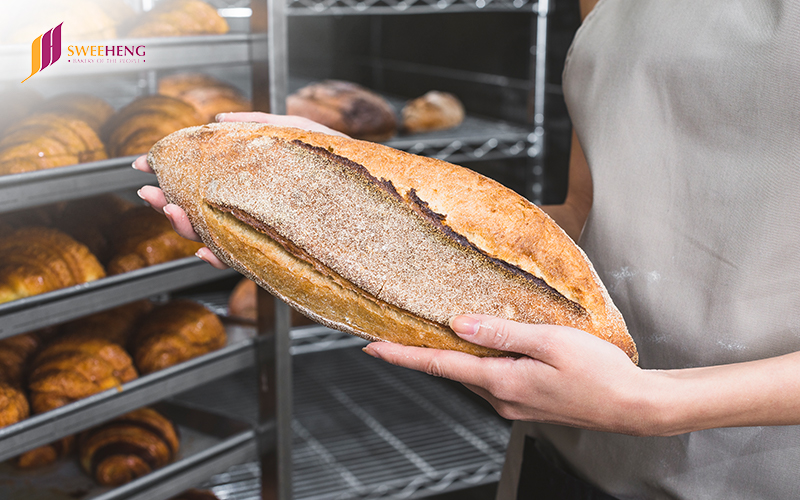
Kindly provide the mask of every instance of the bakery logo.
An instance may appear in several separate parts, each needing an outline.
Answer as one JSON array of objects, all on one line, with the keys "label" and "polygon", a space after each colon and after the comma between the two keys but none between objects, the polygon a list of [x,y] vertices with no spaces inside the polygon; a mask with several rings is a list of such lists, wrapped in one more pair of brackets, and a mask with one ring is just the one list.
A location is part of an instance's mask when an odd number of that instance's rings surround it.
[{"label": "bakery logo", "polygon": [[31,75],[21,82],[23,83],[40,71],[41,71],[58,61],[61,55],[61,29],[62,23],[36,38],[33,42],[31,51],[32,65]]},{"label": "bakery logo", "polygon": [[106,63],[144,63],[146,52],[144,45],[69,45],[67,48],[68,62],[73,63],[83,63],[87,64]]}]

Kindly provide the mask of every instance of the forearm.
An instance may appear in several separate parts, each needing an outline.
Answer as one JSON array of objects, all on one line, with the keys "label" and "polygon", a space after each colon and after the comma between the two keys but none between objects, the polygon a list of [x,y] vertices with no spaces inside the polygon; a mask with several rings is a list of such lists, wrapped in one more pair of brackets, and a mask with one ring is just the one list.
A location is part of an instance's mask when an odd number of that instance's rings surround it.
[{"label": "forearm", "polygon": [[574,241],[578,240],[592,205],[593,199],[593,188],[590,170],[581,146],[575,133],[573,132],[569,166],[568,189],[564,203],[559,205],[545,205],[541,207]]},{"label": "forearm", "polygon": [[644,406],[650,409],[650,418],[642,421],[643,425],[653,427],[641,429],[643,434],[671,435],[710,428],[723,427],[787,425],[800,425],[800,351],[782,356],[749,362],[689,369],[645,372],[649,387]]}]

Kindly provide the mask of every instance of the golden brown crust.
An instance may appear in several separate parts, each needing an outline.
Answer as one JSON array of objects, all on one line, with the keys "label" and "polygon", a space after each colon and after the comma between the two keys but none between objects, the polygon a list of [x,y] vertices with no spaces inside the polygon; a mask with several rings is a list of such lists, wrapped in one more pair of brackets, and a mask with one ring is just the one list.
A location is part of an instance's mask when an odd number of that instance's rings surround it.
[{"label": "golden brown crust", "polygon": [[185,127],[199,125],[203,123],[193,106],[179,99],[161,95],[154,95],[137,99],[121,109],[105,122],[102,134],[110,157],[126,156],[144,153],[157,141],[168,134]]},{"label": "golden brown crust", "polygon": [[102,266],[86,247],[63,233],[54,229],[38,227],[18,229],[0,240],[0,303],[51,291],[95,280],[106,276]]},{"label": "golden brown crust", "polygon": [[16,423],[28,417],[30,413],[29,404],[24,392],[19,386],[0,381],[0,428]]},{"label": "golden brown crust", "polygon": [[308,118],[354,138],[371,141],[385,141],[396,134],[397,122],[394,110],[384,98],[368,89],[351,82],[332,80],[328,80],[308,85],[287,97],[287,114],[301,116]]},{"label": "golden brown crust", "polygon": [[157,308],[143,319],[131,342],[131,348],[137,369],[143,374],[151,373],[221,348],[226,344],[227,338],[225,329],[218,317],[212,312],[199,303],[186,300],[175,300]]},{"label": "golden brown crust", "polygon": [[401,111],[402,127],[406,133],[419,133],[452,128],[458,126],[464,119],[465,111],[462,103],[453,94],[437,91],[430,91],[424,95],[408,102]]},{"label": "golden brown crust", "polygon": [[[623,321],[585,255],[545,213],[514,192],[470,170],[433,159],[411,155],[379,145],[303,131],[252,124],[216,124],[181,131],[160,142],[148,156],[170,201],[184,207],[195,229],[218,257],[321,323],[369,338],[462,350],[479,354],[497,354],[461,341],[446,326],[448,317],[462,313],[489,313],[517,321],[574,326],[620,346],[634,361],[637,353]],[[310,207],[310,214],[328,213],[334,216],[315,223],[288,211],[296,200],[281,198],[285,193]],[[298,253],[247,217],[273,229],[313,256],[312,260],[300,258]],[[390,264],[387,270],[378,270],[397,255],[419,260],[411,266]],[[413,237],[417,258],[397,243]],[[394,246],[384,254],[369,246],[379,240]],[[358,252],[335,240],[338,235],[355,240]],[[372,211],[348,205],[387,210],[376,218]],[[354,255],[355,268],[345,269],[349,256]],[[418,279],[425,273],[432,273],[429,283]],[[468,266],[446,273],[448,265]],[[447,293],[448,285],[459,293]]]},{"label": "golden brown crust", "polygon": [[153,409],[141,408],[112,420],[107,423],[85,432],[79,437],[79,457],[82,468],[100,484],[117,486],[129,482],[169,463],[176,457],[180,444],[176,431],[172,423]]},{"label": "golden brown crust", "polygon": [[148,207],[140,206],[127,211],[118,219],[116,227],[111,236],[111,257],[107,266],[108,274],[115,275],[193,255],[203,244],[183,238],[174,231],[168,220]]}]

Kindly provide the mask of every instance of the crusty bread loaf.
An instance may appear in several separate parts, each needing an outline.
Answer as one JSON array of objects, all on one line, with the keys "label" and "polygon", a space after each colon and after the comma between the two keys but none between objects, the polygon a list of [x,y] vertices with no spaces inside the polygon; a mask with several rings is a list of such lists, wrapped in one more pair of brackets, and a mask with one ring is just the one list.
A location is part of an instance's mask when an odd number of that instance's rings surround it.
[{"label": "crusty bread loaf", "polygon": [[449,93],[438,91],[430,91],[422,96],[408,102],[401,111],[402,123],[403,130],[408,133],[419,133],[452,128],[458,126],[463,121],[465,114],[464,106],[457,97]]},{"label": "crusty bread loaf", "polygon": [[372,141],[384,141],[395,135],[397,127],[397,121],[394,110],[386,100],[375,92],[351,82],[335,80],[327,80],[305,86],[287,97],[287,114],[303,116],[354,138]]},{"label": "crusty bread loaf", "polygon": [[502,353],[464,342],[447,327],[449,319],[457,314],[484,313],[526,323],[558,324],[578,328],[618,345],[635,361],[638,353],[621,317],[586,256],[544,212],[513,191],[470,170],[438,160],[420,157],[371,143],[298,130],[251,123],[223,123],[185,129],[160,141],[147,156],[169,201],[183,207],[197,233],[220,259],[287,301],[291,305],[318,322],[368,339],[458,350],[485,356]]},{"label": "crusty bread loaf", "polygon": [[252,107],[248,99],[236,88],[208,75],[200,73],[180,73],[160,79],[158,85],[159,94],[181,99],[195,107],[201,119],[205,123],[213,122],[217,114],[222,113],[251,111]]}]

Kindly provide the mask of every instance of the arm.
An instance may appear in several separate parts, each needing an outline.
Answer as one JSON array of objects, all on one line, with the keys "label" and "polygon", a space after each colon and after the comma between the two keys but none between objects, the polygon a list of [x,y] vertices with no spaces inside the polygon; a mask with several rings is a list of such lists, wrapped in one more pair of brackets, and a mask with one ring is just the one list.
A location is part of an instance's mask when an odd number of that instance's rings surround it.
[{"label": "arm", "polygon": [[568,185],[567,195],[563,204],[559,205],[546,205],[541,207],[558,225],[562,227],[573,240],[577,241],[583,228],[592,205],[593,197],[593,188],[590,170],[581,146],[573,130],[570,155]]},{"label": "arm", "polygon": [[783,425],[800,424],[800,352],[752,362],[679,370],[644,370],[633,365],[624,353],[615,346],[578,330],[550,325],[524,325],[486,316],[456,316],[450,324],[459,336],[477,344],[523,354],[520,358],[480,358],[457,352],[410,347],[381,342],[369,344],[365,349],[368,354],[392,363],[458,381],[489,401],[500,414],[508,419],[538,421],[636,435],[670,435],[716,427]]}]

